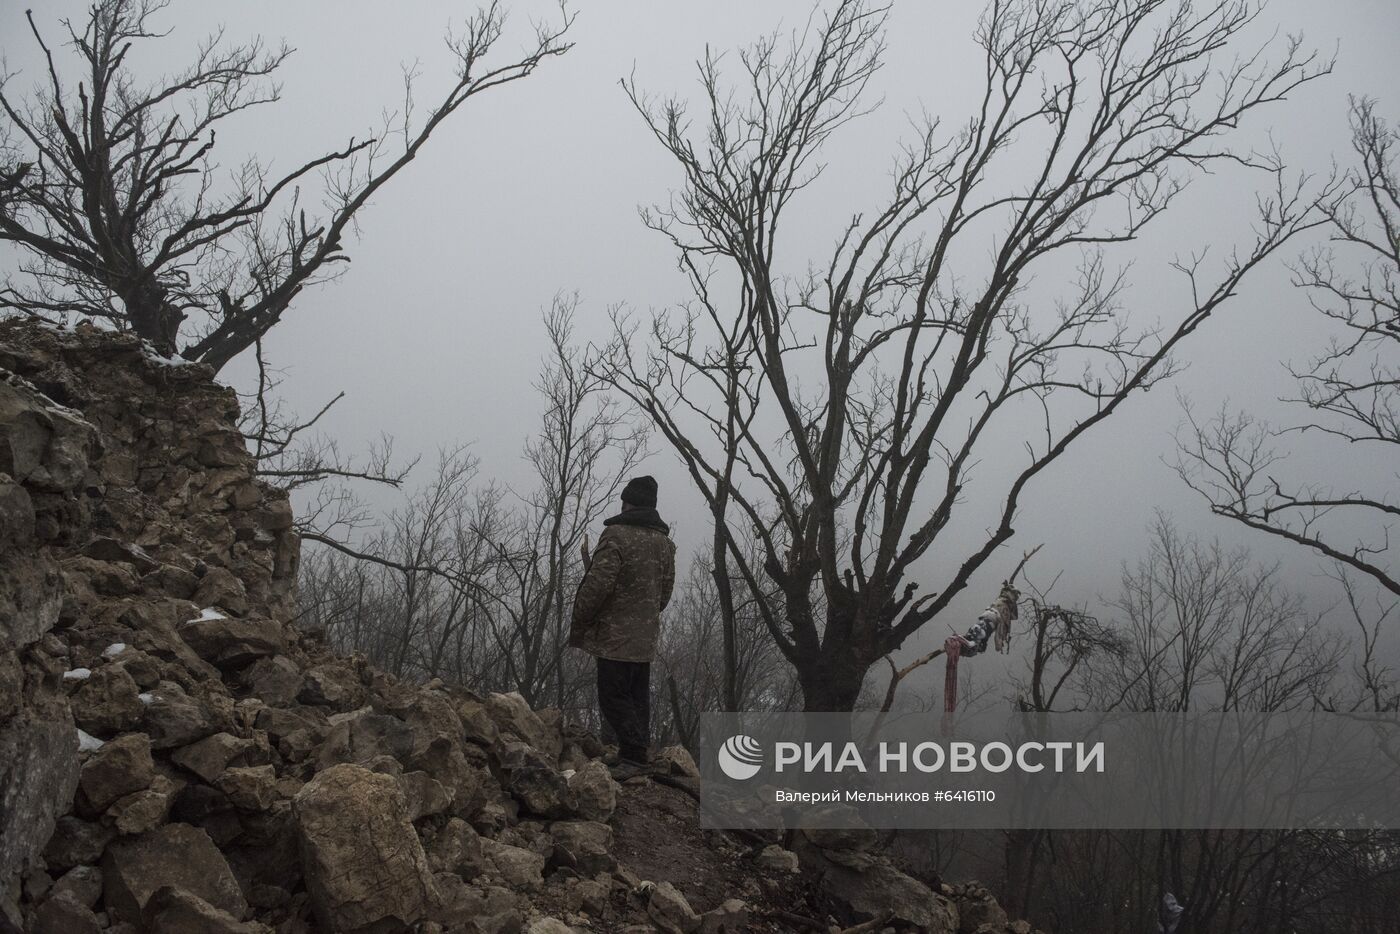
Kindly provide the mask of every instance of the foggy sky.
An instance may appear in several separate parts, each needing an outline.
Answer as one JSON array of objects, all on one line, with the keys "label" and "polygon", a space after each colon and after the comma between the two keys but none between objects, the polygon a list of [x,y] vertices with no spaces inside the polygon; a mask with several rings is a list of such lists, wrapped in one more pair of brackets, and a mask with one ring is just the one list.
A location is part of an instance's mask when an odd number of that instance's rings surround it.
[{"label": "foggy sky", "polygon": [[[520,450],[541,409],[531,387],[544,347],[540,316],[556,294],[578,292],[581,337],[604,338],[607,307],[621,303],[645,313],[688,297],[671,249],[637,219],[637,207],[665,199],[681,178],[617,85],[629,73],[657,94],[696,92],[694,61],[708,45],[729,50],[777,27],[799,27],[811,11],[808,3],[657,3],[581,0],[568,55],[545,62],[534,76],[469,102],[360,216],[361,236],[346,245],[353,261],[340,281],[302,294],[266,343],[273,364],[289,369],[283,390],[291,406],[307,413],[342,389],[348,394],[323,424],[351,452],[389,431],[403,452],[425,452],[462,441],[473,442],[485,476],[508,480],[524,471]],[[1063,569],[1055,597],[1072,604],[1116,592],[1120,561],[1141,555],[1154,508],[1168,510],[1185,530],[1250,546],[1261,559],[1283,561],[1290,579],[1319,609],[1338,597],[1318,558],[1214,518],[1168,467],[1182,391],[1205,413],[1226,402],[1281,420],[1289,415],[1273,401],[1294,391],[1282,361],[1305,362],[1324,332],[1280,264],[1305,246],[1299,242],[1249,281],[1245,291],[1184,344],[1189,369],[1170,384],[1133,398],[1034,481],[1023,498],[1015,538],[974,580],[947,618],[961,628],[1028,547],[1046,543],[1030,572],[1041,583]],[[179,68],[202,36],[220,22],[235,42],[259,33],[298,49],[282,71],[283,101],[229,121],[220,134],[221,164],[232,168],[249,151],[285,170],[370,130],[400,101],[400,64],[418,60],[420,106],[425,106],[452,81],[443,32],[470,10],[466,3],[422,0],[393,4],[363,0],[244,0],[236,4],[177,0],[160,18],[175,34],[137,50],[139,68],[154,73]],[[981,3],[895,0],[886,66],[873,83],[882,108],[841,131],[828,151],[828,169],[788,241],[808,252],[790,271],[826,258],[849,213],[875,205],[909,114],[927,109],[955,127],[967,117],[980,87],[980,50],[970,39]],[[1239,139],[1263,146],[1271,133],[1292,167],[1324,173],[1350,155],[1345,111],[1349,93],[1378,96],[1384,116],[1400,117],[1395,37],[1400,34],[1400,4],[1390,0],[1274,0],[1252,40],[1301,31],[1310,45],[1339,56],[1334,74],[1297,91],[1290,102],[1257,111]],[[1142,245],[1116,256],[1135,260],[1128,299],[1139,324],[1179,317],[1184,283],[1167,263],[1203,246],[1245,242],[1256,179],[1230,173],[1197,183]],[[81,17],[85,3],[0,0],[0,45],[21,86],[39,77],[22,10],[30,6],[55,39],[59,15]],[[661,509],[676,527],[683,562],[706,534],[706,518],[681,469],[659,439],[647,467],[661,482]],[[1294,476],[1328,480],[1343,489],[1394,483],[1395,466],[1329,446],[1341,459],[1297,459]],[[513,55],[529,43],[528,19],[558,15],[551,4],[519,1],[497,55]],[[942,618],[904,648],[911,653],[948,635]],[[248,377],[247,365],[226,371],[235,383]]]}]

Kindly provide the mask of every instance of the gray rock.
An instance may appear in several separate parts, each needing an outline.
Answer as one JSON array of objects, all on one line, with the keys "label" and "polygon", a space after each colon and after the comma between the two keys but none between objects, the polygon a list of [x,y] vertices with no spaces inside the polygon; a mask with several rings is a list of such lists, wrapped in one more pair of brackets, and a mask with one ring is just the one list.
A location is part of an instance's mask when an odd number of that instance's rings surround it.
[{"label": "gray rock", "polygon": [[285,634],[280,623],[265,617],[238,619],[225,617],[218,619],[195,619],[184,623],[178,630],[180,637],[199,657],[223,670],[236,670],[250,664],[261,657],[276,655],[286,648]]},{"label": "gray rock", "polygon": [[145,934],[238,934],[271,934],[272,929],[257,922],[244,922],[187,891],[166,885],[153,893],[147,902],[143,912]]},{"label": "gray rock", "polygon": [[659,929],[667,934],[691,934],[699,929],[700,919],[683,895],[669,882],[662,881],[651,888],[647,906],[647,915]]},{"label": "gray rock", "polygon": [[277,777],[273,765],[231,767],[224,770],[215,783],[215,787],[224,792],[235,807],[245,811],[267,811],[278,798],[276,783]]},{"label": "gray rock", "polygon": [[797,855],[791,851],[783,848],[777,844],[769,844],[754,859],[755,865],[762,869],[773,872],[796,873],[800,868]]},{"label": "gray rock", "polygon": [[465,820],[453,817],[434,836],[426,849],[430,867],[435,873],[451,872],[468,881],[474,879],[485,870],[486,864],[481,837]]},{"label": "gray rock", "polygon": [[53,833],[43,851],[44,860],[50,868],[64,870],[81,865],[97,863],[102,856],[110,840],[115,836],[115,832],[109,828],[96,823],[92,823],[71,815],[67,815],[58,819]]},{"label": "gray rock", "polygon": [[513,888],[531,891],[538,889],[543,883],[543,870],[546,863],[545,857],[528,849],[484,838],[482,842],[488,869],[491,874]]},{"label": "gray rock", "polygon": [[442,813],[452,804],[452,794],[440,783],[423,771],[412,771],[399,776],[399,784],[404,796],[410,821],[417,821],[424,817]]},{"label": "gray rock", "polygon": [[750,929],[751,912],[747,904],[739,899],[732,898],[726,900],[718,907],[701,915],[698,931],[702,934],[742,934]]},{"label": "gray rock", "polygon": [[617,866],[616,859],[612,856],[613,836],[612,829],[603,823],[592,821],[557,821],[550,825],[549,831],[554,845],[554,863],[572,868],[582,876],[591,877],[603,872],[610,872]]},{"label": "gray rock", "polygon": [[182,890],[239,919],[244,917],[248,907],[240,887],[225,859],[204,829],[176,822],[130,840],[118,841],[109,846],[102,864],[106,910],[116,919],[141,924],[147,900],[158,890],[167,886]]},{"label": "gray rock", "polygon": [[169,681],[161,681],[152,692],[152,702],[146,706],[143,730],[150,737],[153,750],[161,750],[188,745],[220,731],[222,726],[215,714],[197,699],[190,696],[179,685]]},{"label": "gray rock", "polygon": [[40,706],[28,706],[0,727],[0,814],[4,815],[0,825],[0,904],[6,900],[5,890],[13,879],[29,867],[53,835],[57,818],[70,809],[79,776],[76,732],[61,697],[55,696],[48,700],[39,699]]},{"label": "gray rock", "polygon": [[578,816],[586,820],[605,822],[611,818],[616,808],[617,798],[617,787],[607,768],[601,761],[592,760],[567,780],[574,797],[575,809]]},{"label": "gray rock", "polygon": [[79,727],[95,736],[106,737],[133,729],[143,720],[146,710],[139,697],[140,689],[129,673],[120,665],[106,664],[94,671],[81,685],[71,699],[74,718]]},{"label": "gray rock", "polygon": [[79,787],[85,807],[91,815],[100,814],[119,798],[149,788],[154,775],[154,765],[149,738],[141,733],[128,733],[108,742],[85,762],[81,769]]},{"label": "gray rock", "polygon": [[30,930],[34,934],[100,934],[102,928],[91,908],[80,903],[70,895],[64,894],[45,900],[35,912]]},{"label": "gray rock", "polygon": [[101,871],[96,866],[74,866],[55,882],[50,892],[50,898],[66,895],[78,903],[90,909],[95,907],[102,894],[103,886]]},{"label": "gray rock", "polygon": [[540,751],[556,762],[562,749],[562,738],[559,731],[550,729],[518,692],[490,694],[485,701],[486,710],[501,732]]},{"label": "gray rock", "polygon": [[224,732],[220,732],[175,750],[171,755],[171,760],[193,773],[207,783],[214,783],[229,765],[246,757],[254,745],[252,741]]},{"label": "gray rock", "polygon": [[258,659],[241,673],[241,679],[246,689],[270,707],[287,707],[295,701],[303,681],[303,674],[294,662],[283,654]]},{"label": "gray rock", "polygon": [[372,925],[410,927],[426,917],[436,895],[425,854],[409,820],[396,779],[352,764],[339,764],[318,774],[297,793],[293,805],[308,893],[318,920],[327,930],[354,931]]}]

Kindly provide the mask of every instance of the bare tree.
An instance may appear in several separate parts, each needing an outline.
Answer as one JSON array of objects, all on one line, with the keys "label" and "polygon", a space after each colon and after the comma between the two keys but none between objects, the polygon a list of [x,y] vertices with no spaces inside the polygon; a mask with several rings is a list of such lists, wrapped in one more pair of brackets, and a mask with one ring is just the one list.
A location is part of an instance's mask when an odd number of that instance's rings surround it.
[{"label": "bare tree", "polygon": [[[672,200],[643,214],[672,244],[695,297],[680,313],[657,314],[646,328],[622,313],[597,368],[644,411],[681,458],[710,507],[728,558],[752,595],[776,583],[781,599],[758,601],[771,637],[798,672],[807,709],[850,709],[871,666],[940,613],[1011,535],[1020,497],[1034,478],[1131,395],[1172,373],[1171,351],[1240,289],[1248,274],[1297,232],[1318,222],[1308,197],[1285,181],[1278,157],[1232,151],[1224,140],[1253,110],[1275,102],[1330,68],[1290,39],[1271,61],[1269,48],[1235,51],[1239,35],[1260,12],[1251,0],[1227,0],[1201,8],[1152,0],[997,0],[988,7],[975,37],[985,53],[984,92],[974,115],[950,135],[929,119],[896,159],[888,199],[849,220],[825,259],[790,261],[789,211],[817,181],[824,144],[866,109],[867,87],[881,65],[885,10],[845,0],[787,44],[775,34],[738,54],[739,85],[726,85],[716,54],[699,63],[705,112],[693,124],[681,99],[654,101],[628,81],[625,89],[684,179]],[[1226,165],[1262,171],[1271,179],[1252,244],[1228,255],[1212,279],[1200,256],[1179,263],[1190,297],[1172,325],[1134,329],[1122,304],[1127,274],[1110,266],[1107,250],[1135,238],[1171,205],[1193,175]],[[996,508],[985,535],[964,546],[942,586],[916,600],[910,570],[939,540],[968,497],[970,474],[999,432],[1023,430],[1035,425],[1009,480],[992,491]],[[1008,182],[1004,164],[1012,151],[1032,160],[1033,170]],[[746,528],[759,535],[762,561],[751,561],[739,546]],[[1078,274],[1064,278],[1061,257],[1077,258]]]},{"label": "bare tree", "polygon": [[[477,461],[463,448],[444,450],[432,477],[399,508],[377,522],[366,512],[355,508],[343,530],[359,532],[352,543],[313,532],[306,537],[336,553],[307,563],[304,593],[314,595],[311,624],[328,627],[333,644],[367,653],[376,663],[401,676],[442,677],[479,687],[518,691],[532,703],[581,708],[591,687],[584,664],[567,646],[572,595],[583,572],[580,548],[588,531],[615,504],[620,485],[645,454],[646,433],[587,369],[573,336],[574,298],[559,298],[544,318],[549,347],[535,385],[544,404],[540,427],[525,443],[524,458],[529,467],[522,484],[477,484]],[[340,517],[341,504],[332,504],[330,515]]]},{"label": "bare tree", "polygon": [[[1383,489],[1340,491],[1327,482],[1290,483],[1281,477],[1288,454],[1286,440],[1332,447],[1336,455],[1353,459],[1374,451],[1380,458],[1400,447],[1400,132],[1380,119],[1373,100],[1354,99],[1351,109],[1352,143],[1359,165],[1347,173],[1343,190],[1322,205],[1331,235],[1327,244],[1304,256],[1295,267],[1294,284],[1310,293],[1312,309],[1333,323],[1338,333],[1324,350],[1304,366],[1290,368],[1300,390],[1291,401],[1307,413],[1299,422],[1277,428],[1244,413],[1222,412],[1211,420],[1200,420],[1186,407],[1186,430],[1179,435],[1178,471],[1186,482],[1208,499],[1213,511],[1259,531],[1300,544],[1371,578],[1393,595],[1400,595],[1400,574],[1394,568],[1389,526],[1400,513],[1400,504]],[[1370,533],[1355,539],[1347,532],[1358,523],[1370,526]]]},{"label": "bare tree", "polygon": [[492,617],[508,679],[531,702],[548,698],[558,705],[569,692],[564,682],[566,650],[573,593],[583,573],[580,549],[589,530],[615,505],[622,484],[646,453],[646,431],[629,420],[619,404],[605,393],[606,385],[588,370],[573,337],[577,298],[558,298],[544,320],[550,346],[535,387],[546,403],[539,431],[525,446],[525,457],[532,469],[535,489],[522,494],[522,508],[513,536],[498,544],[498,574],[513,599],[498,602]]},{"label": "bare tree", "polygon": [[1269,711],[1310,708],[1338,671],[1342,648],[1318,617],[1307,614],[1298,595],[1282,587],[1277,566],[1257,566],[1246,548],[1226,549],[1217,541],[1203,542],[1180,531],[1161,513],[1152,526],[1149,553],[1134,565],[1124,565],[1119,594],[1111,602],[1120,650],[1095,656],[1086,662],[1088,709],[1150,711],[1223,710]]},{"label": "bare tree", "polygon": [[[405,72],[404,105],[386,121],[383,133],[309,159],[285,174],[274,174],[255,159],[242,164],[225,183],[213,161],[216,131],[229,117],[280,99],[275,75],[292,51],[284,45],[268,48],[261,39],[230,46],[219,32],[202,42],[190,67],[148,85],[135,76],[131,58],[141,46],[166,36],[153,22],[168,0],[98,0],[81,23],[62,22],[65,42],[78,61],[72,68],[57,55],[29,12],[30,29],[47,65],[42,82],[27,99],[14,96],[12,74],[0,78],[0,240],[14,244],[23,258],[21,279],[0,290],[0,307],[36,316],[100,319],[149,340],[160,353],[207,363],[216,370],[261,340],[305,287],[331,279],[348,259],[344,241],[359,213],[390,179],[415,158],[436,130],[473,97],[530,75],[542,61],[569,50],[564,37],[573,17],[565,10],[558,24],[537,26],[533,47],[517,60],[497,60],[490,54],[504,31],[505,14],[495,2],[480,10],[447,42],[455,60],[455,79],[424,116],[414,112],[414,71]],[[323,181],[325,212],[318,215],[302,188],[319,175]]]}]

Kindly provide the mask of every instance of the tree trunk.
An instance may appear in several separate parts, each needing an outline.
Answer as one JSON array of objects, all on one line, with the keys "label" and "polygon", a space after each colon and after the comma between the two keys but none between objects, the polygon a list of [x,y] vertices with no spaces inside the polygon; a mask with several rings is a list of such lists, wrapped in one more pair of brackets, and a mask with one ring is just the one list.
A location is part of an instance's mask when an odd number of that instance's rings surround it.
[{"label": "tree trunk", "polygon": [[160,354],[172,357],[177,353],[178,330],[185,315],[170,305],[164,289],[150,283],[119,291],[132,331],[138,336],[150,342]]},{"label": "tree trunk", "polygon": [[831,637],[815,659],[797,662],[799,682],[803,690],[804,712],[847,712],[853,710],[858,700],[870,663],[861,660],[850,646],[845,644],[833,645]]}]

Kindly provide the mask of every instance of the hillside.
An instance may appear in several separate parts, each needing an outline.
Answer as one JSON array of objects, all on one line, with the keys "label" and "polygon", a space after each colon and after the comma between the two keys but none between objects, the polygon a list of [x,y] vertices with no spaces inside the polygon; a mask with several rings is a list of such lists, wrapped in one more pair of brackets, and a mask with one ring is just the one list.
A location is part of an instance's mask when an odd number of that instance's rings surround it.
[{"label": "hillside", "polygon": [[875,833],[740,838],[700,830],[688,786],[695,766],[683,749],[665,750],[668,774],[614,783],[598,739],[551,710],[531,710],[517,694],[479,695],[461,686],[399,682],[356,657],[339,658],[295,625],[299,545],[287,496],[259,482],[236,425],[237,400],[205,367],[162,361],[132,337],[0,321],[0,930],[52,934],[156,932],[458,932],[894,930],[1029,934],[1029,924],[1008,921],[984,889],[916,881],[878,854]]}]

